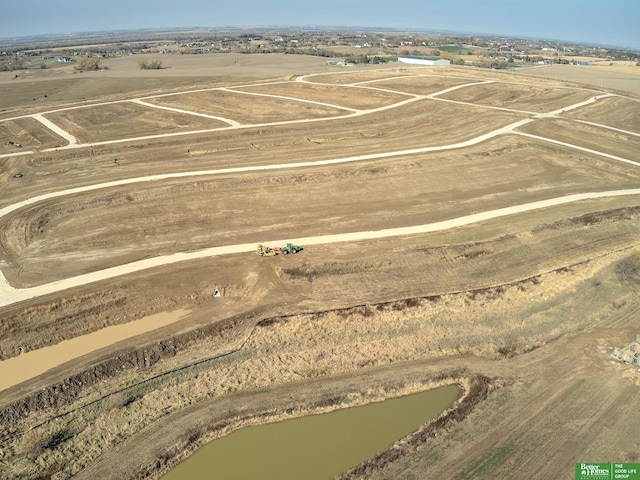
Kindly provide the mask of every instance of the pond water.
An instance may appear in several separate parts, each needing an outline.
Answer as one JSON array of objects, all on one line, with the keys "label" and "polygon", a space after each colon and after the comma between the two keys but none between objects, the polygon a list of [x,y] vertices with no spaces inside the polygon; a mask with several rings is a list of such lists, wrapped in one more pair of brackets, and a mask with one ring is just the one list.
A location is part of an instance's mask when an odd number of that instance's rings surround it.
[{"label": "pond water", "polygon": [[451,385],[419,393],[319,415],[310,415],[281,422],[241,429],[205,445],[163,477],[162,480],[203,479],[244,480],[249,479],[272,480],[323,480],[330,479],[369,458],[397,440],[407,435],[451,406],[460,394],[459,386]]},{"label": "pond water", "polygon": [[145,317],[141,319],[124,324],[107,327],[92,333],[84,335],[60,342],[54,345],[27,352],[0,362],[0,391],[30,379],[66,362],[129,338],[138,335],[163,327],[179,320],[190,313],[186,310],[182,309],[171,312],[165,312]]}]

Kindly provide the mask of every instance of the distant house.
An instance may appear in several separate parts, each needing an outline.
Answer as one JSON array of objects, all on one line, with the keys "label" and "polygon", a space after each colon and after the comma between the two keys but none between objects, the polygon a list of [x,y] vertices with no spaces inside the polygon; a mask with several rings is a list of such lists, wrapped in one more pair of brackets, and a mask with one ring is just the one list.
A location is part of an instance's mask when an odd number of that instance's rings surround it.
[{"label": "distant house", "polygon": [[336,61],[330,60],[326,62],[326,65],[339,66],[354,67],[357,65],[354,63],[350,63],[352,62],[347,63],[343,61]]},{"label": "distant house", "polygon": [[69,57],[59,57],[57,61],[60,63],[68,63],[72,62],[72,59]]},{"label": "distant house", "polygon": [[451,62],[449,60],[438,57],[432,57],[410,56],[398,56],[398,62],[403,63],[420,65],[435,66],[449,66]]}]

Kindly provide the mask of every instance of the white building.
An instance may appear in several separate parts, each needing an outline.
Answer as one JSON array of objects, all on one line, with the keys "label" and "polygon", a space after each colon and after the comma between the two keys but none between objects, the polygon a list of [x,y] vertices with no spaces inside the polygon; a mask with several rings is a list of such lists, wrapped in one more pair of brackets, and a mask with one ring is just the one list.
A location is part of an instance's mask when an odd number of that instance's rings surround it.
[{"label": "white building", "polygon": [[430,57],[408,56],[398,56],[398,62],[410,64],[422,65],[431,66],[449,66],[451,61],[438,57]]}]

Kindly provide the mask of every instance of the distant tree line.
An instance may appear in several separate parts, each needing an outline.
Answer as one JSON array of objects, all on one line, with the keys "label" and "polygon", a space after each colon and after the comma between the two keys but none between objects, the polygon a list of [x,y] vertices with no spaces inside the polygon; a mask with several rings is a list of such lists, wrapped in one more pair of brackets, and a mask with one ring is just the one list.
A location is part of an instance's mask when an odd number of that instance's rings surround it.
[{"label": "distant tree line", "polygon": [[[364,64],[380,64],[387,63],[388,59],[384,57],[376,56],[370,56],[366,54],[360,55],[352,55],[345,58],[345,63]],[[397,56],[393,58],[397,60]]]},{"label": "distant tree line", "polygon": [[428,53],[427,54],[422,50],[415,49],[411,51],[407,49],[405,49],[399,52],[400,56],[428,56],[432,57],[441,56],[441,54],[440,50],[436,49],[429,49]]},{"label": "distant tree line", "polygon": [[504,69],[509,68],[512,64],[506,61],[502,60],[498,60],[492,59],[494,60],[487,60],[473,64],[476,66],[481,68],[500,69]]}]

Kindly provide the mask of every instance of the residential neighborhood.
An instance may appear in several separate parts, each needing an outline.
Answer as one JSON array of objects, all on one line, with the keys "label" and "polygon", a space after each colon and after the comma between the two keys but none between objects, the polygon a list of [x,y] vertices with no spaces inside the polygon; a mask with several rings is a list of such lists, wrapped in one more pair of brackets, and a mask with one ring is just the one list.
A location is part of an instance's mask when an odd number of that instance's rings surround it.
[{"label": "residential neighborhood", "polygon": [[585,66],[587,58],[603,63],[640,61],[640,52],[607,48],[600,46],[571,44],[563,42],[484,36],[462,36],[433,33],[410,33],[391,30],[387,31],[324,31],[291,29],[255,28],[249,33],[245,30],[219,30],[149,31],[139,32],[134,36],[130,33],[96,34],[77,45],[77,38],[60,36],[51,39],[39,38],[37,49],[29,41],[0,44],[0,70],[5,71],[54,67],[61,64],[70,64],[87,57],[107,59],[120,56],[144,54],[173,55],[199,55],[229,53],[241,54],[274,53],[311,55],[332,58],[331,62],[350,64],[387,62],[420,57],[434,59],[424,64],[442,65],[447,64],[475,66],[489,68],[510,68],[525,65],[569,64]]}]

